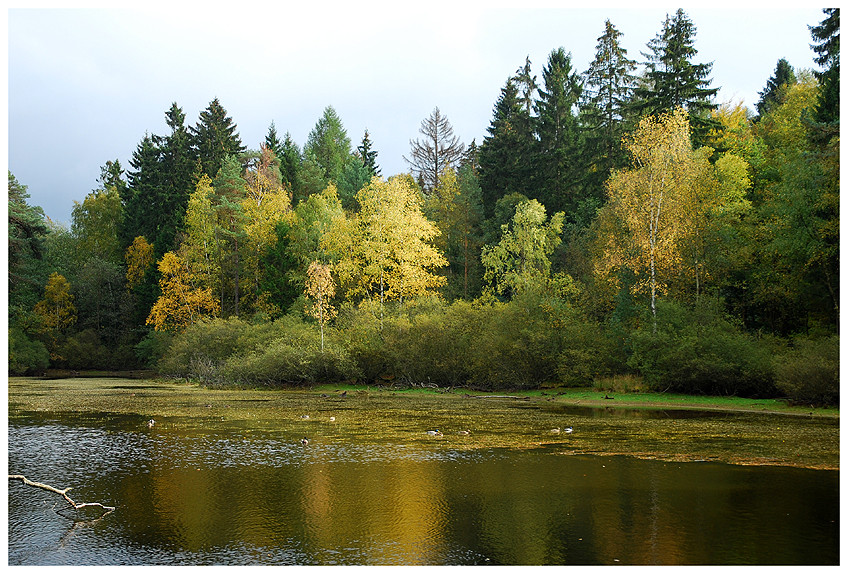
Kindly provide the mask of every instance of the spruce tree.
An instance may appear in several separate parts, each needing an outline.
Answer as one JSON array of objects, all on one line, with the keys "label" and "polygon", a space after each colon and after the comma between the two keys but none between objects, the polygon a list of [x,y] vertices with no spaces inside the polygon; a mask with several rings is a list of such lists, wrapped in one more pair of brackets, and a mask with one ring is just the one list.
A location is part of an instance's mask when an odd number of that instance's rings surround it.
[{"label": "spruce tree", "polygon": [[161,151],[160,162],[160,184],[159,193],[161,197],[162,217],[157,237],[151,238],[153,242],[173,247],[176,233],[181,230],[189,196],[194,189],[193,176],[197,158],[191,147],[189,132],[185,125],[185,114],[177,104],[174,102],[166,114],[166,122],[172,133],[165,137],[153,136]]},{"label": "spruce tree", "polygon": [[817,26],[809,28],[812,36],[816,43],[812,47],[817,56],[814,60],[818,65],[824,67],[823,72],[815,72],[815,76],[820,81],[821,89],[816,114],[816,122],[823,124],[831,124],[839,121],[839,101],[840,97],[839,88],[839,35],[840,26],[839,19],[839,8],[827,8],[822,11],[828,16]]},{"label": "spruce tree", "polygon": [[497,202],[501,197],[513,193],[527,194],[530,187],[528,168],[532,169],[531,156],[533,139],[529,138],[518,128],[528,117],[518,97],[518,89],[514,78],[509,78],[503,88],[494,108],[493,115],[487,134],[480,146],[478,155],[480,188],[483,206],[487,217],[491,217]]},{"label": "spruce tree", "polygon": [[276,157],[282,161],[282,159],[284,152],[283,142],[279,140],[275,125],[276,124],[272,121],[269,127],[268,132],[265,138],[264,145],[274,153]]},{"label": "spruce tree", "polygon": [[216,97],[205,110],[201,112],[196,126],[190,129],[192,147],[200,159],[203,173],[214,179],[226,156],[241,154],[245,149],[237,132],[237,126],[228,115]]},{"label": "spruce tree", "polygon": [[366,129],[361,143],[357,148],[364,165],[368,168],[372,176],[381,176],[381,171],[376,162],[376,158],[378,154],[377,150],[372,150],[372,143],[369,136],[368,130]]},{"label": "spruce tree", "polygon": [[710,111],[718,107],[712,100],[719,89],[709,87],[712,63],[692,63],[698,51],[694,47],[696,28],[682,9],[678,9],[673,17],[666,16],[662,31],[646,45],[651,52],[642,54],[647,58],[645,76],[634,94],[638,111],[643,115],[655,116],[681,107],[687,111],[695,140],[701,142],[710,129],[720,127],[710,117]]},{"label": "spruce tree", "polygon": [[604,194],[604,183],[613,169],[626,166],[627,156],[621,145],[621,139],[629,126],[629,109],[636,78],[632,73],[636,67],[636,61],[627,58],[627,51],[619,44],[620,32],[606,19],[604,33],[598,40],[595,57],[585,74],[583,101],[581,107],[581,121],[586,140],[586,162],[589,167],[587,179],[587,192],[598,202],[602,201]]},{"label": "spruce tree", "polygon": [[329,181],[337,181],[343,170],[348,158],[351,154],[351,142],[344,127],[338,115],[332,106],[327,106],[322,115],[308,136],[304,149],[304,156],[309,155],[315,158],[323,173],[323,177]]},{"label": "spruce tree", "polygon": [[539,90],[539,97],[536,103],[538,144],[535,162],[538,179],[534,186],[535,193],[527,196],[539,200],[551,212],[565,211],[569,213],[574,211],[580,200],[579,196],[583,171],[581,164],[582,143],[575,112],[582,90],[580,78],[572,69],[571,54],[560,48],[551,52],[542,73],[543,85]]},{"label": "spruce tree", "polygon": [[759,117],[764,115],[783,101],[785,87],[796,83],[796,77],[793,69],[786,59],[781,58],[778,62],[773,76],[768,80],[766,85],[762,92],[758,92],[760,99],[756,105],[756,107]]},{"label": "spruce tree", "polygon": [[160,257],[167,249],[163,250],[161,245],[156,244],[155,240],[158,230],[157,212],[161,209],[158,193],[161,182],[160,157],[161,151],[153,137],[147,133],[138,145],[129,162],[131,168],[127,175],[128,181],[128,192],[125,199],[121,229],[122,244],[126,249],[137,236],[144,236],[148,242],[154,244],[156,258]]},{"label": "spruce tree", "polygon": [[122,201],[122,204],[126,202],[128,191],[127,182],[123,179],[124,170],[117,158],[115,161],[108,160],[104,166],[101,166],[101,174],[98,178],[97,181],[101,189],[113,188],[117,190]]},{"label": "spruce tree", "polygon": [[297,145],[292,138],[288,131],[285,135],[281,148],[280,167],[282,180],[291,190],[295,190],[298,186],[300,169],[302,160],[300,151]]}]

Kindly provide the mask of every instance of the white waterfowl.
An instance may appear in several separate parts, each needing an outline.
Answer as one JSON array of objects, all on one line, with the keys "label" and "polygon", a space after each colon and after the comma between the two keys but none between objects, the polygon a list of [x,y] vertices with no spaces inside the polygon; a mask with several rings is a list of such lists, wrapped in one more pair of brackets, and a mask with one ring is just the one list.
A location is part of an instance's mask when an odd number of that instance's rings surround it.
[{"label": "white waterfowl", "polygon": [[571,426],[564,428],[564,432],[569,434],[573,432],[573,428]]},{"label": "white waterfowl", "polygon": [[427,433],[430,436],[443,436],[443,433],[437,429],[435,430],[428,430]]},{"label": "white waterfowl", "polygon": [[152,428],[155,424],[155,420],[153,419],[151,419],[147,422],[148,428]]},{"label": "white waterfowl", "polygon": [[308,445],[309,442],[307,438],[305,437],[303,438],[302,438],[300,442],[304,446]]}]

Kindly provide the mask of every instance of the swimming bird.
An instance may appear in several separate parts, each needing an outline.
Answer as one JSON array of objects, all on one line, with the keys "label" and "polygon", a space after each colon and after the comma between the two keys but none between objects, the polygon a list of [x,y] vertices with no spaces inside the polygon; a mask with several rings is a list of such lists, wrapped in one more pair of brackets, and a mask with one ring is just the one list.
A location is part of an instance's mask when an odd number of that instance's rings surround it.
[{"label": "swimming bird", "polygon": [[430,436],[443,436],[443,433],[437,429],[435,430],[428,430],[427,433]]},{"label": "swimming bird", "polygon": [[148,427],[151,428],[155,425],[155,421],[154,419],[150,419],[147,423]]},{"label": "swimming bird", "polygon": [[569,434],[573,432],[573,428],[571,426],[564,428],[564,432]]},{"label": "swimming bird", "polygon": [[305,420],[309,419],[309,415],[303,415],[302,414],[301,419]]},{"label": "swimming bird", "polygon": [[470,434],[470,431],[468,430],[459,430],[457,433],[457,434],[465,436]]},{"label": "swimming bird", "polygon": [[329,419],[330,422],[334,422],[336,420],[334,416],[330,416]]},{"label": "swimming bird", "polygon": [[303,438],[302,438],[300,442],[304,446],[308,445],[309,440],[305,437]]},{"label": "swimming bird", "polygon": [[559,434],[561,431],[561,429],[559,428],[554,428],[549,431],[552,434]]}]

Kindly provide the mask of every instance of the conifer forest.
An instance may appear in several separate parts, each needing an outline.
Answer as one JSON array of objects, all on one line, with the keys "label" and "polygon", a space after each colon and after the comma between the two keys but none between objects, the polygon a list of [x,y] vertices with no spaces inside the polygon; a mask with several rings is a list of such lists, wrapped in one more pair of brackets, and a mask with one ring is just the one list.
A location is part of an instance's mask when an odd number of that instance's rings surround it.
[{"label": "conifer forest", "polygon": [[214,386],[288,386],[337,381],[495,390],[584,385],[615,377],[639,382],[646,389],[694,394],[781,397],[808,404],[839,404],[839,9],[824,9],[821,22],[809,30],[818,70],[798,69],[782,58],[772,70],[749,70],[768,78],[755,105],[716,103],[710,64],[699,60],[695,25],[682,9],[669,14],[641,56],[628,54],[612,21],[600,26],[594,59],[586,70],[577,70],[565,48],[554,48],[543,63],[516,54],[516,72],[505,80],[492,107],[491,121],[481,141],[462,142],[437,102],[410,141],[407,173],[382,174],[378,142],[369,133],[349,134],[333,106],[327,106],[302,145],[271,122],[263,142],[242,142],[236,121],[216,97],[192,124],[176,101],[165,112],[168,133],[143,135],[127,165],[107,160],[94,190],[74,204],[70,225],[55,224],[29,199],[26,183],[8,172],[9,373],[146,369]]}]

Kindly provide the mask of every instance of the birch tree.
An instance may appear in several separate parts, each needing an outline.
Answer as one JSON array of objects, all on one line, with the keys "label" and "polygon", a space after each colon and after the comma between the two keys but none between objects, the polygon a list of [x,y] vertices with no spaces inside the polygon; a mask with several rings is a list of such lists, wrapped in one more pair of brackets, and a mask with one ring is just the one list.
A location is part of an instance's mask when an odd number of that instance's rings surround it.
[{"label": "birch tree", "polygon": [[634,287],[638,290],[648,289],[650,296],[650,306],[656,329],[656,301],[658,292],[665,291],[667,278],[672,270],[679,267],[681,260],[679,240],[686,231],[688,207],[692,199],[690,180],[691,146],[689,138],[689,123],[684,111],[679,109],[672,113],[645,117],[634,132],[625,138],[624,145],[632,159],[632,168],[616,172],[607,182],[608,201],[607,208],[623,225],[627,237],[612,235],[604,238],[603,254],[599,269],[605,275],[615,267],[627,266],[637,275],[638,281]]}]

